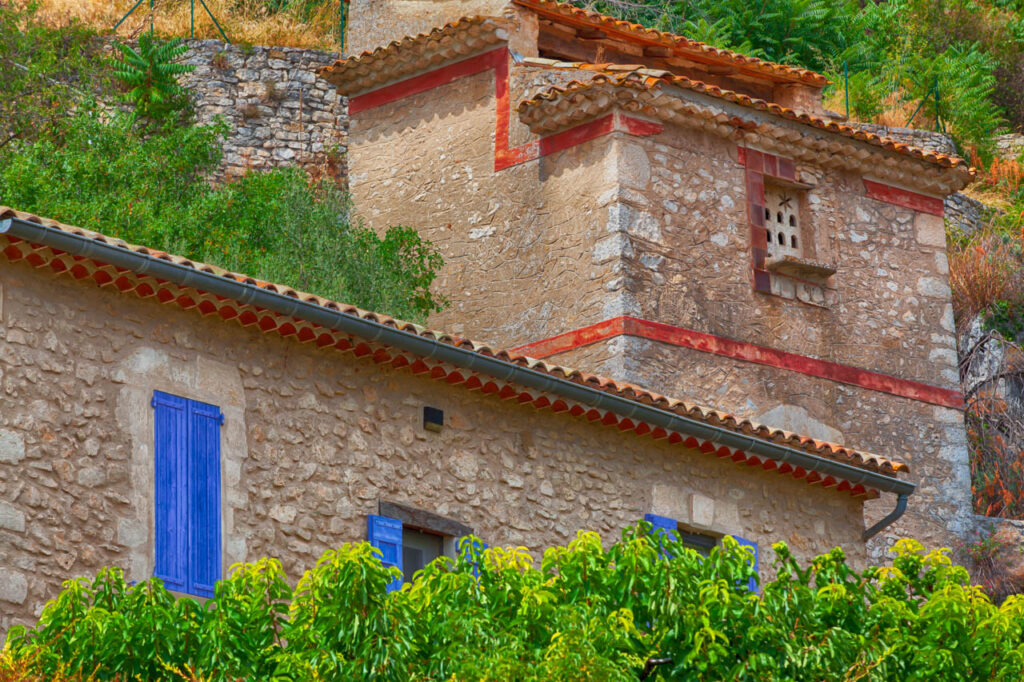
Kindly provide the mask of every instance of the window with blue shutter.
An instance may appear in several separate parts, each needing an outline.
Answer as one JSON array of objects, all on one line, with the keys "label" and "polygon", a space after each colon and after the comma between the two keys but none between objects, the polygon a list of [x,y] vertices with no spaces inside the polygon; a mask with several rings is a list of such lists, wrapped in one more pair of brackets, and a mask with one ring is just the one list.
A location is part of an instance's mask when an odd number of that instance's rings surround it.
[{"label": "window with blue shutter", "polygon": [[[368,515],[368,540],[371,545],[379,550],[382,564],[386,566],[393,566],[403,570],[403,523],[396,519],[375,515]],[[388,592],[400,589],[403,581],[402,577],[398,577],[386,586]]]},{"label": "window with blue shutter", "polygon": [[644,515],[644,520],[648,522],[653,526],[652,531],[652,535],[658,540],[659,548],[659,553],[663,556],[669,556],[663,545],[663,537],[669,541],[675,541],[677,537],[678,524],[677,520],[649,513]]},{"label": "window with blue shutter", "polygon": [[220,440],[220,428],[224,421],[220,409],[215,406],[157,391],[153,398],[155,437],[154,443],[155,469],[154,483],[155,561],[154,575],[164,581],[168,589],[203,597],[213,597],[215,582],[221,578]]},{"label": "window with blue shutter", "polygon": [[[752,561],[752,566],[756,574],[758,570],[758,547],[757,543],[738,536],[733,536],[734,538],[741,547],[747,547],[751,548],[753,554]],[[749,580],[747,587],[749,592],[759,592],[756,579],[752,576]]]}]

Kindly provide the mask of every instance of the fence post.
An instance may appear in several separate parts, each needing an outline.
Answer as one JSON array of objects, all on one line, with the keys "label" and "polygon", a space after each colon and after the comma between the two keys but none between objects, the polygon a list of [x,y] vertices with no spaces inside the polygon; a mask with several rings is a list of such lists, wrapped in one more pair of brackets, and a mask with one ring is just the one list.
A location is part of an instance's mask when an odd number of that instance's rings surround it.
[{"label": "fence post", "polygon": [[345,12],[346,4],[347,4],[346,0],[339,0],[339,47],[341,56],[344,56],[345,44],[346,10]]},{"label": "fence post", "polygon": [[849,119],[850,113],[850,109],[849,100],[850,102],[849,89],[848,62],[844,60],[844,78],[845,100],[845,108],[846,118]]}]

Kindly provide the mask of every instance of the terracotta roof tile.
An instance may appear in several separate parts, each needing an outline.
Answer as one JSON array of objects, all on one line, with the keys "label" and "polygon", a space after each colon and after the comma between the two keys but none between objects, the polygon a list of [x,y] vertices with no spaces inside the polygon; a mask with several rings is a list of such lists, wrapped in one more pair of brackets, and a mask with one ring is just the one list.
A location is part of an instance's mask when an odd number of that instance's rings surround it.
[{"label": "terracotta roof tile", "polygon": [[475,16],[462,18],[416,36],[409,36],[355,56],[339,60],[318,70],[318,75],[336,86],[343,95],[356,94],[391,81],[398,80],[423,70],[436,67],[460,57],[471,55],[507,39],[506,22],[498,17]]},{"label": "terracotta roof tile", "polygon": [[[781,444],[858,467],[894,476],[898,472],[910,471],[906,464],[865,452],[771,427],[724,412],[668,397],[632,384],[531,358],[455,336],[304,292],[282,285],[263,281],[208,264],[137,245],[90,230],[68,225],[0,205],[0,220],[13,218],[46,226],[85,238],[109,244],[229,279],[254,285],[261,288],[381,324],[445,344],[455,346],[554,376],[702,422],[713,424],[762,440]],[[60,258],[63,254],[52,252],[51,259]],[[46,264],[40,261],[37,266]]]},{"label": "terracotta roof tile", "polygon": [[[622,66],[560,63],[559,68],[575,68],[590,70],[600,67],[597,74],[584,81],[572,81],[563,87],[553,86],[533,97],[520,103],[518,107],[521,120],[528,124],[544,115],[543,106],[554,103],[562,107],[575,103],[577,96],[603,88],[619,88],[652,92],[671,86],[700,93],[863,142],[945,168],[969,169],[968,163],[960,157],[923,149],[887,138],[851,125],[827,119],[685,77],[665,71],[636,66]],[[524,60],[525,64],[538,64],[538,60]]]},{"label": "terracotta roof tile", "polygon": [[513,0],[514,4],[528,8],[553,19],[583,24],[615,33],[644,42],[665,46],[695,61],[717,64],[727,64],[749,73],[776,80],[804,83],[820,87],[828,84],[827,77],[807,69],[783,65],[740,54],[727,49],[717,48],[682,36],[660,31],[553,0]]}]

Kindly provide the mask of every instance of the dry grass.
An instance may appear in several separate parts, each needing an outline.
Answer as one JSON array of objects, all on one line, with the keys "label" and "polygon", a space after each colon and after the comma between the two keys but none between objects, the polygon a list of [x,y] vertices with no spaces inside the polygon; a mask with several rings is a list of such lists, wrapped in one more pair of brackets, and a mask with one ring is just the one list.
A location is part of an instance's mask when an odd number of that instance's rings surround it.
[{"label": "dry grass", "polygon": [[[905,127],[920,103],[920,100],[900,100],[903,95],[902,90],[897,90],[884,99],[881,104],[882,110],[875,116],[863,119],[857,117],[855,113],[851,111],[851,120],[894,127]],[[845,91],[840,87],[833,88],[825,98],[823,103],[826,109],[837,112],[845,112]],[[914,118],[912,127],[926,130],[935,128],[935,118],[926,115],[923,108]]]},{"label": "dry grass", "polygon": [[[267,12],[263,0],[204,0],[232,43],[315,48],[330,51],[338,51],[339,5],[338,0],[331,0],[311,10],[308,17],[302,17],[290,10],[274,13]],[[135,0],[39,0],[37,19],[51,26],[62,26],[76,19],[107,33],[133,5]],[[190,28],[190,0],[155,0],[152,15],[155,31],[161,35],[188,37]],[[150,27],[150,14],[147,0],[118,28],[116,35],[130,39]],[[220,39],[220,35],[199,0],[195,0],[195,37]]]},{"label": "dry grass", "polygon": [[998,301],[1022,302],[1024,298],[1020,273],[1022,268],[1020,247],[1015,240],[997,232],[989,227],[961,243],[952,243],[949,250],[949,276],[956,319],[963,323],[969,322],[980,312],[988,309]]}]

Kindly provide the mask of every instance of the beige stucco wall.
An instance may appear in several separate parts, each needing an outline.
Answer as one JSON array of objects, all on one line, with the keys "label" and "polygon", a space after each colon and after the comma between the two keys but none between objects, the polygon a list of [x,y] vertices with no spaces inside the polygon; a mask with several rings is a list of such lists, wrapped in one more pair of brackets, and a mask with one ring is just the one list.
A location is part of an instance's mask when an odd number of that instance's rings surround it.
[{"label": "beige stucco wall", "polygon": [[[525,545],[538,556],[543,547],[568,540],[580,528],[601,531],[608,539],[648,511],[672,516],[699,529],[744,535],[764,547],[762,567],[770,567],[769,543],[783,538],[804,558],[841,543],[859,563],[863,558],[861,502],[844,494],[560,414],[543,411],[329,351],[107,289],[5,260],[0,261],[0,372],[4,397],[0,428],[0,630],[31,619],[67,578],[94,574],[101,565],[122,565],[132,580],[148,578],[152,565],[152,428],[148,400],[154,388],[221,405],[227,418],[222,433],[224,564],[269,555],[281,558],[293,580],[329,547],[365,537],[366,515],[376,511],[379,497],[414,506],[468,523],[490,545]],[[442,407],[447,420],[439,435],[422,429],[422,406]]]}]

